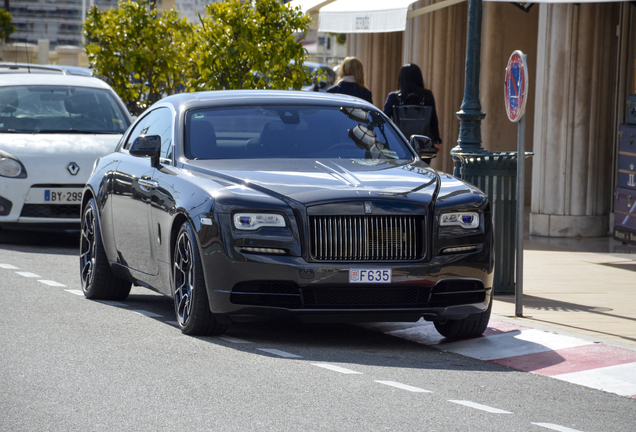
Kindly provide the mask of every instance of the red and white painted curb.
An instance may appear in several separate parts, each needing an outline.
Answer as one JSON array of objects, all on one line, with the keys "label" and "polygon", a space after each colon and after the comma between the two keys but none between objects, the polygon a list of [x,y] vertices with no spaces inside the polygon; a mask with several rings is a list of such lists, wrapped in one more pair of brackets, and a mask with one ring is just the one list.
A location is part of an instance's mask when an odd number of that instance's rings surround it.
[{"label": "red and white painted curb", "polygon": [[636,350],[631,350],[550,332],[517,325],[492,319],[484,335],[477,338],[449,342],[437,333],[432,323],[421,320],[416,323],[386,323],[370,324],[365,326],[390,335],[469,357],[492,362],[519,370],[538,374],[628,397],[636,398]]}]

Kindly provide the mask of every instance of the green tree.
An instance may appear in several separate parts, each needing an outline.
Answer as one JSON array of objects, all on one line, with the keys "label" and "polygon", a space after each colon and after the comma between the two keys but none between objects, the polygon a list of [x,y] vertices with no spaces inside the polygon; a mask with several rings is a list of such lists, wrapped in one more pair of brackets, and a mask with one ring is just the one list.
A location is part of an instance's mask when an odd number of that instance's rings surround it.
[{"label": "green tree", "polygon": [[197,32],[192,54],[193,78],[190,83],[190,90],[217,89],[299,89],[309,80],[308,71],[302,66],[307,53],[296,39],[295,34],[306,31],[311,18],[302,13],[299,8],[293,9],[283,4],[278,0],[225,0],[208,5],[206,14],[200,18],[201,25]]},{"label": "green tree", "polygon": [[0,42],[8,41],[10,35],[15,32],[16,28],[12,23],[12,17],[10,13],[6,10],[0,8]]},{"label": "green tree", "polygon": [[191,43],[193,36],[193,27],[174,10],[159,15],[155,8],[146,8],[146,2],[139,3],[131,0],[121,0],[118,8],[102,11],[94,6],[89,12],[83,29],[86,41],[85,49],[91,65],[95,72],[111,85],[134,114],[138,114],[165,95],[174,94],[185,85],[188,78],[187,69]]}]

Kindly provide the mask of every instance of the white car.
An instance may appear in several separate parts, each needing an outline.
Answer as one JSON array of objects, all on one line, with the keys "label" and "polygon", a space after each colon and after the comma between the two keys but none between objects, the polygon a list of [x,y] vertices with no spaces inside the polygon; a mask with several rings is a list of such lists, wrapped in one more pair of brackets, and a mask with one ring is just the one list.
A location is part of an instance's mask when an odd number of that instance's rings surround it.
[{"label": "white car", "polygon": [[82,191],[97,158],[113,151],[131,122],[131,118],[124,104],[109,85],[97,78],[65,74],[37,73],[0,73],[0,228],[10,226],[30,227],[53,226],[68,228],[79,228]]}]

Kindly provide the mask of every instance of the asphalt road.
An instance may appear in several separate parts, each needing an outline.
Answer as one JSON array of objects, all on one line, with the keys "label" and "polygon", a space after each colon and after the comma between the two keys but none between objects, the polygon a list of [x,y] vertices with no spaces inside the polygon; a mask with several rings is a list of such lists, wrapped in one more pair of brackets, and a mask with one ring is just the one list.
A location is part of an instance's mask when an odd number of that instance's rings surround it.
[{"label": "asphalt road", "polygon": [[398,431],[633,431],[636,423],[636,400],[631,399],[439,350],[354,325],[308,325],[293,321],[282,321],[232,325],[225,337],[187,337],[176,328],[172,300],[136,286],[127,300],[118,304],[86,300],[80,294],[77,233],[36,233],[6,229],[0,232],[0,430],[5,431]]}]

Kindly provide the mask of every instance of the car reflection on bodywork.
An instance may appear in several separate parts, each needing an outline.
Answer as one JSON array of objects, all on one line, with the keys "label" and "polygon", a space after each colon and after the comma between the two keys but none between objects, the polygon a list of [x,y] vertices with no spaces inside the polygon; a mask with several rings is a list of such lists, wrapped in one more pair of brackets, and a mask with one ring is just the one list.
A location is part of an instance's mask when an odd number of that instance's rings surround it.
[{"label": "car reflection on bodywork", "polygon": [[174,95],[149,108],[126,133],[115,153],[100,158],[84,191],[80,268],[84,293],[88,298],[122,300],[128,296],[132,282],[173,297],[177,323],[185,334],[222,334],[230,323],[293,316],[308,322],[347,322],[432,320],[440,333],[451,338],[477,336],[485,330],[491,311],[493,266],[491,207],[480,190],[447,174],[433,170],[419,158],[436,154],[429,138],[413,136],[410,145],[385,115],[368,103],[348,96],[298,92],[258,91],[227,91]]}]

